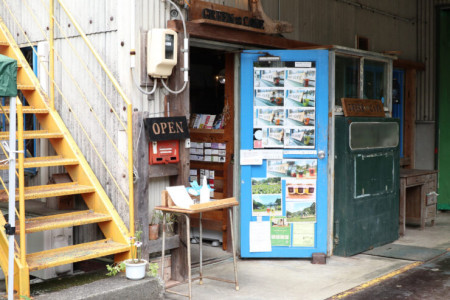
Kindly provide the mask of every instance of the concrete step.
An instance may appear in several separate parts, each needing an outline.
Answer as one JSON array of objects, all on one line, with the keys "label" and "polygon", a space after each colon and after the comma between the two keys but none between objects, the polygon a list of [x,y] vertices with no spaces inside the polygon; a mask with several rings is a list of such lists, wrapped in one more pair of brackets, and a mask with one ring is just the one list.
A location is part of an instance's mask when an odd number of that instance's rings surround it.
[{"label": "concrete step", "polygon": [[164,299],[164,293],[162,283],[159,279],[151,277],[147,277],[141,280],[128,280],[123,273],[114,277],[100,280],[87,284],[72,287],[57,292],[42,294],[32,298],[36,300],[62,299],[81,300],[102,300],[121,299],[146,300],[150,299],[155,300],[160,299]]}]

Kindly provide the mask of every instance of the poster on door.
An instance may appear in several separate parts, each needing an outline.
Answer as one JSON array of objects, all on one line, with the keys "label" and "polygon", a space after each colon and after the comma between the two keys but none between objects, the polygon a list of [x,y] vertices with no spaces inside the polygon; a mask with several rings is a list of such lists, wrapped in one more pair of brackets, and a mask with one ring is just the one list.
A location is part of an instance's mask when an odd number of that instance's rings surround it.
[{"label": "poster on door", "polygon": [[316,108],[315,102],[316,86],[316,70],[313,62],[302,62],[292,67],[275,68],[259,67],[254,67],[253,117],[254,135],[254,148],[281,148],[304,149],[315,149],[316,144],[315,140]]}]

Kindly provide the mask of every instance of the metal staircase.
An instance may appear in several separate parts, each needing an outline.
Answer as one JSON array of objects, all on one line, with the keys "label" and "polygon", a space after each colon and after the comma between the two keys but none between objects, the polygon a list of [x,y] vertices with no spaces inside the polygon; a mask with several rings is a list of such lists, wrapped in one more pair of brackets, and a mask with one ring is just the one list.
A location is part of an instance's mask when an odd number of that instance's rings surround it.
[{"label": "metal staircase", "polygon": [[[133,227],[129,230],[121,218],[63,122],[57,111],[51,108],[48,97],[44,92],[32,70],[12,36],[0,18],[0,54],[8,56],[18,61],[17,86],[24,96],[29,106],[20,107],[17,117],[20,123],[21,117],[19,113],[35,115],[41,130],[31,131],[22,131],[23,139],[48,139],[57,154],[53,156],[23,158],[23,164],[17,164],[17,168],[36,168],[54,166],[63,166],[73,182],[35,186],[27,186],[21,192],[20,187],[16,190],[16,200],[26,202],[27,200],[78,194],[82,196],[89,210],[78,211],[48,216],[27,219],[22,222],[21,218],[26,218],[22,209],[16,212],[19,220],[16,230],[16,235],[20,235],[20,243],[16,243],[15,250],[15,271],[14,290],[21,296],[30,296],[29,272],[108,255],[115,255],[115,261],[121,261],[130,257],[129,235],[132,235]],[[35,232],[94,223],[97,223],[105,236],[102,240],[28,254],[25,253],[25,234]],[[8,272],[8,240],[3,228],[6,222],[4,215],[0,214],[0,265],[6,276]],[[5,186],[0,192],[0,202],[8,202],[8,192]],[[9,132],[2,131],[0,135],[0,141],[9,139]],[[9,115],[9,107],[1,107],[0,112]],[[9,168],[9,164],[1,164],[0,170]]]}]

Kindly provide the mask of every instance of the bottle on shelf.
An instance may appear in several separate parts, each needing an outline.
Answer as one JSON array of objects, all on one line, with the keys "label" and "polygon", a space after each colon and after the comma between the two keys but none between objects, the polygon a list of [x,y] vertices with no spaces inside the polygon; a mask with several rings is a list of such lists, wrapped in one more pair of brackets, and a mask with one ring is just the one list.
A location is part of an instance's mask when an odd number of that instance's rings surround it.
[{"label": "bottle on shelf", "polygon": [[210,201],[210,191],[207,185],[207,179],[205,175],[203,178],[203,183],[200,192],[200,203],[205,203]]}]

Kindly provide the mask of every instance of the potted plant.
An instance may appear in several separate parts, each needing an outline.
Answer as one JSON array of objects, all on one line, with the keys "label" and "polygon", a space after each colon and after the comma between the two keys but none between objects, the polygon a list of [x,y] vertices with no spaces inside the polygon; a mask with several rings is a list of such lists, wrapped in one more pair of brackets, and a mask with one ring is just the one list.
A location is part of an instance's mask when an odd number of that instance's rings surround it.
[{"label": "potted plant", "polygon": [[130,237],[131,254],[132,258],[124,261],[125,266],[126,276],[128,279],[137,280],[144,278],[146,273],[147,260],[142,259],[142,253],[141,249],[142,245],[142,231],[138,229],[135,233],[135,237]]},{"label": "potted plant", "polygon": [[149,240],[154,240],[158,239],[159,227],[159,222],[161,218],[162,214],[161,213],[154,210],[150,221],[149,228]]}]

